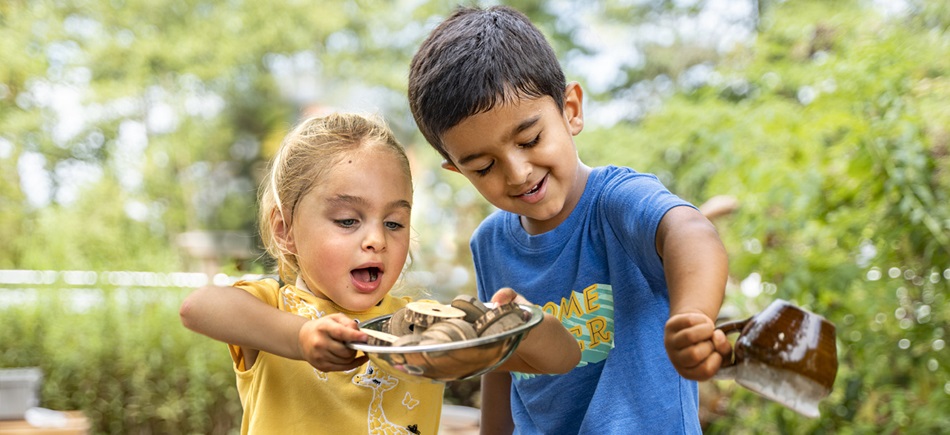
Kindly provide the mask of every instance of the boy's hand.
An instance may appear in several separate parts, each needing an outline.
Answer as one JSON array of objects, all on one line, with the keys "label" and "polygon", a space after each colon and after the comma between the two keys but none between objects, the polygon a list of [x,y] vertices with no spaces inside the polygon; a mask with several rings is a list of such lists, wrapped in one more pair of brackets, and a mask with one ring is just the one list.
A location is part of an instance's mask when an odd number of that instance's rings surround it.
[{"label": "boy's hand", "polygon": [[[541,323],[526,333],[513,355],[502,363],[496,370],[544,374],[564,374],[576,367],[581,358],[581,352],[574,335],[565,328],[558,318],[544,311]],[[533,305],[530,301],[512,289],[506,287],[498,290],[492,297],[491,303],[504,304],[512,302],[524,305]]]},{"label": "boy's hand", "polygon": [[532,304],[528,301],[521,295],[516,292],[511,288],[506,287],[498,290],[492,297],[491,302],[501,305],[508,303],[513,301],[519,304],[529,305]]},{"label": "boy's hand", "polygon": [[357,351],[346,346],[346,342],[357,341],[366,341],[367,335],[359,330],[357,322],[341,313],[336,313],[308,321],[303,325],[298,333],[298,343],[302,358],[318,370],[325,371],[339,371],[348,370],[359,366],[366,362],[368,358],[364,355],[357,357]]},{"label": "boy's hand", "polygon": [[676,314],[670,317],[666,324],[664,334],[664,343],[669,357],[678,373],[685,378],[698,381],[704,381],[710,379],[719,369],[722,365],[724,360],[728,360],[731,356],[732,348],[725,335],[721,330],[717,330],[713,321],[706,314],[699,312],[686,312]]}]

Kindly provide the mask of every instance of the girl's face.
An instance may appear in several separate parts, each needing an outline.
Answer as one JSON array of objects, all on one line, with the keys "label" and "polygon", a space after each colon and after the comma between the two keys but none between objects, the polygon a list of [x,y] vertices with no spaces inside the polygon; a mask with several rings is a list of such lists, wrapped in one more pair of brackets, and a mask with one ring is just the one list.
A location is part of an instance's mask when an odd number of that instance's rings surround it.
[{"label": "girl's face", "polygon": [[337,166],[328,171],[322,182],[318,184],[299,201],[294,212],[293,224],[286,240],[287,248],[296,255],[301,277],[309,289],[318,297],[330,300],[348,311],[361,312],[373,307],[390,291],[400,274],[407,258],[410,238],[409,230],[412,195],[411,183],[397,157],[390,151],[372,145],[346,155]]}]

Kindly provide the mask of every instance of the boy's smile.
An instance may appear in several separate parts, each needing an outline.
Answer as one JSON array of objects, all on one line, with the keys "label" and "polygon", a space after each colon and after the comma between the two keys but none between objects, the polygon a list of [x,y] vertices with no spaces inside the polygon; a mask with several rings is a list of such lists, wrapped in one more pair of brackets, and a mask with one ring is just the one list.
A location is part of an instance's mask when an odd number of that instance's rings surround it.
[{"label": "boy's smile", "polygon": [[516,197],[519,197],[524,201],[531,204],[536,203],[540,201],[544,198],[545,190],[545,181],[547,178],[546,176],[541,179],[541,181],[532,187],[526,192],[520,195],[516,195]]},{"label": "boy's smile", "polygon": [[463,174],[489,202],[499,208],[520,215],[523,227],[531,234],[539,234],[551,230],[568,217],[582,194],[590,169],[579,161],[572,136],[580,132],[583,126],[581,107],[581,91],[579,85],[571,82],[565,93],[565,107],[563,113],[559,111],[553,99],[547,96],[533,99],[522,98],[500,104],[488,111],[472,115],[445,132],[442,137],[446,151],[452,158],[452,162],[445,162],[442,167]]}]

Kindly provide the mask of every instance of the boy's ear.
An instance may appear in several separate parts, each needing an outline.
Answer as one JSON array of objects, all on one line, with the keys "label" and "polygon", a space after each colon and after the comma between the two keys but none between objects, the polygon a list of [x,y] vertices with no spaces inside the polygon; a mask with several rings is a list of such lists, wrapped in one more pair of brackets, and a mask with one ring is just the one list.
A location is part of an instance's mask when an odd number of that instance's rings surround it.
[{"label": "boy's ear", "polygon": [[454,164],[447,160],[444,160],[441,164],[442,168],[453,172],[460,173],[460,171]]},{"label": "boy's ear", "polygon": [[579,83],[575,82],[569,82],[565,90],[564,107],[564,116],[570,128],[572,135],[578,135],[582,130],[584,125],[582,104],[583,96],[583,92]]},{"label": "boy's ear", "polygon": [[296,247],[293,238],[293,234],[289,226],[284,219],[282,214],[279,209],[275,207],[272,211],[271,228],[273,235],[278,244],[291,253],[296,254]]}]

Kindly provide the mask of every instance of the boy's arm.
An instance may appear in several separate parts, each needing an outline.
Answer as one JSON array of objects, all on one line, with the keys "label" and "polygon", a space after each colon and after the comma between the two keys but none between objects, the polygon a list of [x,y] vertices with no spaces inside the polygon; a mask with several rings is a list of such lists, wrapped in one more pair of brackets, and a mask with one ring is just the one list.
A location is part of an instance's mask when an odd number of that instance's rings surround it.
[{"label": "boy's arm", "polygon": [[[581,353],[575,337],[562,324],[558,319],[545,311],[543,320],[526,334],[515,351],[497,370],[504,371],[514,371],[526,373],[561,374],[571,371],[580,361]],[[492,298],[492,302],[503,304],[512,301],[522,304],[532,304],[510,288],[502,288]]]},{"label": "boy's arm", "polygon": [[[263,302],[244,290],[233,287],[210,287],[195,290],[184,300],[180,309],[180,315],[183,325],[189,329],[223,342],[240,346],[246,351],[261,350],[287,358],[307,361],[315,367],[323,371],[344,370],[358,366],[364,362],[366,357],[355,358],[355,351],[345,346],[346,341],[365,341],[366,335],[359,331],[354,321],[341,314],[335,314],[312,320],[282,311]],[[255,358],[255,353],[248,358],[252,363]]]},{"label": "boy's arm", "polygon": [[663,261],[670,299],[670,317],[664,330],[664,343],[671,361],[678,372],[685,378],[702,381],[710,378],[717,372],[725,357],[731,353],[731,347],[722,331],[715,330],[715,321],[723,300],[728,271],[728,261],[724,247],[713,225],[698,210],[680,205],[668,211],[659,224],[656,238],[657,250]]},{"label": "boy's arm", "polygon": [[511,376],[504,372],[491,372],[483,375],[481,379],[481,412],[480,433],[493,435],[500,434],[512,434],[514,426],[511,415],[510,402]]}]

